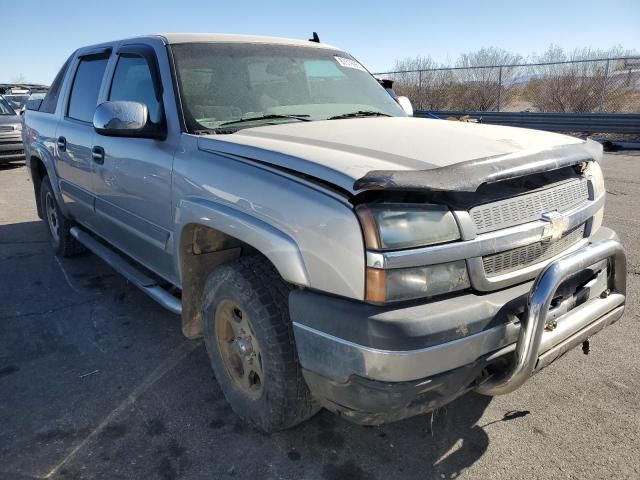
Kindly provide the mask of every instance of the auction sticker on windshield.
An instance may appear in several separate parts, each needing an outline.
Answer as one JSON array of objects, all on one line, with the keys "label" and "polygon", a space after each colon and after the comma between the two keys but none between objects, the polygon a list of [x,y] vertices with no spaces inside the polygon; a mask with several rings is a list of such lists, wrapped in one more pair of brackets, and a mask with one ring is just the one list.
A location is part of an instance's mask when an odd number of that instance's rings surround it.
[{"label": "auction sticker on windshield", "polygon": [[366,71],[366,70],[360,63],[355,60],[348,58],[337,56],[335,56],[336,61],[343,67],[356,69],[364,71]]}]

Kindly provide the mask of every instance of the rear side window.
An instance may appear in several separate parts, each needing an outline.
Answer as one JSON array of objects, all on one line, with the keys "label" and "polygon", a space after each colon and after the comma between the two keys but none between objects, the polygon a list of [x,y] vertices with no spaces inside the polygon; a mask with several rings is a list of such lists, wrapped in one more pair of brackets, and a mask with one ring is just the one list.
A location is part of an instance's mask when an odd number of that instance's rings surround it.
[{"label": "rear side window", "polygon": [[120,56],[114,74],[109,97],[109,100],[116,101],[133,101],[142,103],[147,105],[150,120],[154,123],[159,124],[162,119],[162,115],[160,102],[156,98],[150,67],[145,59],[139,56]]},{"label": "rear side window", "polygon": [[71,58],[68,58],[56,76],[41,104],[39,111],[47,113],[54,113],[56,109],[57,104],[62,84],[69,66]]},{"label": "rear side window", "polygon": [[91,122],[97,105],[97,101],[102,80],[108,60],[105,56],[100,58],[91,58],[81,59],[76,72],[69,101],[67,116],[74,119],[86,122]]}]

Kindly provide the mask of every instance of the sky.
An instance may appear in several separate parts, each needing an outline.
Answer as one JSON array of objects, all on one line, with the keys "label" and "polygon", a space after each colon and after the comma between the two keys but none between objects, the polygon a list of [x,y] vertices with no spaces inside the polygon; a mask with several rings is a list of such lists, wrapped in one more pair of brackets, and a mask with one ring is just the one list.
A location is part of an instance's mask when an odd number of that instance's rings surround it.
[{"label": "sky", "polygon": [[14,81],[21,77],[28,82],[49,84],[68,55],[78,47],[144,34],[163,32],[210,32],[255,34],[307,39],[316,30],[322,41],[346,50],[373,72],[390,70],[398,59],[416,56],[430,56],[440,64],[453,64],[459,54],[491,46],[502,48],[525,56],[543,52],[552,42],[568,50],[587,47],[606,48],[616,45],[640,51],[640,0],[613,0],[601,1],[579,0],[475,1],[463,0],[431,1],[424,0],[366,1],[355,0],[283,1],[124,0],[28,0],[29,13],[20,6],[4,20],[0,33],[0,83]]}]

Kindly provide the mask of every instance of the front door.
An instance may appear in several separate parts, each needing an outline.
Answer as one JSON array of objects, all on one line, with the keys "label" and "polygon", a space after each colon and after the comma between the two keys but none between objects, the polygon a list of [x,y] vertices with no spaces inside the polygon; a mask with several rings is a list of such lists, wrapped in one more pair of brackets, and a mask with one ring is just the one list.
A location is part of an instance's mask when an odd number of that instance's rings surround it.
[{"label": "front door", "polygon": [[[96,186],[97,196],[95,206],[96,218],[101,236],[162,276],[171,279],[174,268],[171,255],[166,249],[172,227],[171,186],[175,141],[143,138],[110,137],[95,133],[94,148],[103,153],[102,163],[96,166]],[[160,81],[155,53],[150,45],[121,46],[116,53],[115,65],[105,99],[109,101],[133,101],[145,104],[148,109],[150,121],[160,125],[165,123],[165,115],[162,98],[162,89],[156,82]]]}]

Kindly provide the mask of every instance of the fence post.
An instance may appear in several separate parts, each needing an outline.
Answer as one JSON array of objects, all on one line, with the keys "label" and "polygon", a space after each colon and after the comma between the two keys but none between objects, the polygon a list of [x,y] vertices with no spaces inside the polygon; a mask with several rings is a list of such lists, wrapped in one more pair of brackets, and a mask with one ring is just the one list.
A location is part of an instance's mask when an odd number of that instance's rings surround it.
[{"label": "fence post", "polygon": [[606,96],[606,91],[608,75],[610,62],[610,58],[606,60],[603,82],[602,91],[601,93],[600,112],[604,111],[604,107]]},{"label": "fence post", "polygon": [[500,112],[501,97],[502,81],[502,66],[500,66],[499,69],[499,83],[498,87],[497,104],[497,111]]},{"label": "fence post", "polygon": [[423,110],[423,104],[422,83],[422,75],[423,71],[419,70],[418,95],[418,106],[420,110]]}]

